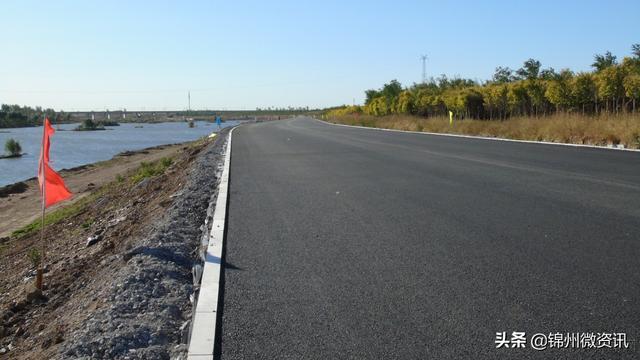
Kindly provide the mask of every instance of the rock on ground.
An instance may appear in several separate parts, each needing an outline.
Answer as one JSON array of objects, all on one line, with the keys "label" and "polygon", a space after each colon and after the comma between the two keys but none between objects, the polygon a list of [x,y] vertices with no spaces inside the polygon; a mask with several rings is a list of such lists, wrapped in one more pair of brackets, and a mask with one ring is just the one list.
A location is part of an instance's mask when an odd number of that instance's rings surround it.
[{"label": "rock on ground", "polygon": [[[61,354],[61,358],[120,359],[167,359],[182,357],[186,349],[180,327],[191,318],[191,306],[190,297],[193,292],[192,266],[198,262],[198,249],[202,233],[201,227],[204,221],[211,196],[216,189],[218,176],[222,162],[225,141],[217,140],[198,155],[184,188],[174,199],[173,204],[155,226],[155,231],[139,241],[135,247],[123,256],[123,265],[113,277],[105,300],[107,304],[96,311],[80,329],[66,336],[68,340]],[[229,132],[225,128],[224,137]]]}]

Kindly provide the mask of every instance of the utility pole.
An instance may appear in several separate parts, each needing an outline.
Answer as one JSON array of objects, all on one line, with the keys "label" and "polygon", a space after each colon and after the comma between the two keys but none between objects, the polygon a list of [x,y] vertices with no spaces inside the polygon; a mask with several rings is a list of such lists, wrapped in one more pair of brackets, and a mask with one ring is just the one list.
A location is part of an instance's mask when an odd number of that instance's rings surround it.
[{"label": "utility pole", "polygon": [[426,65],[427,55],[423,55],[421,56],[422,64],[422,82],[423,84],[426,83]]},{"label": "utility pole", "polygon": [[190,91],[188,91],[188,113],[190,114],[191,109],[190,106]]}]

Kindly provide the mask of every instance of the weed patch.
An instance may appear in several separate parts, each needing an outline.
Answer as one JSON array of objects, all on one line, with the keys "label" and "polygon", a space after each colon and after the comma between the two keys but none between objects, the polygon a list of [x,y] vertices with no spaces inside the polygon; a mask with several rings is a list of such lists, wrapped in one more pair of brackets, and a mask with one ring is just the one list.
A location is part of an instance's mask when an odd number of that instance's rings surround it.
[{"label": "weed patch", "polygon": [[171,158],[167,158],[165,157],[156,162],[149,163],[147,162],[142,162],[137,172],[130,178],[133,183],[137,183],[147,178],[156,176],[164,173],[168,167],[172,165],[173,161]]}]

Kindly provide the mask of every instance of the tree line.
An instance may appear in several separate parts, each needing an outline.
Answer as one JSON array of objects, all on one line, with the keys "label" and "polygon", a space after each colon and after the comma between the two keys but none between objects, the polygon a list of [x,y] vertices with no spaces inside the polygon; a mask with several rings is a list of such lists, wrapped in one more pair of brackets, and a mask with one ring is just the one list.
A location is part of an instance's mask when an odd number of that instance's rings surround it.
[{"label": "tree line", "polygon": [[577,112],[585,114],[636,112],[640,106],[640,44],[634,44],[632,48],[632,54],[618,63],[617,57],[608,52],[594,56],[593,71],[587,72],[574,72],[568,69],[564,69],[558,72],[552,68],[543,69],[540,61],[533,59],[526,60],[520,69],[514,70],[507,67],[497,67],[491,80],[484,82],[460,78],[449,78],[443,75],[437,79],[405,88],[397,80],[393,80],[379,89],[366,90],[365,106],[346,106],[332,110],[335,115],[361,113],[378,116],[393,114],[408,114],[428,117],[448,115],[451,110],[457,118],[491,119],[504,119],[515,116],[542,116],[560,112]]},{"label": "tree line", "polygon": [[63,120],[67,122],[70,120],[70,114],[66,114],[61,112],[56,112],[52,109],[49,108],[45,109],[38,107],[33,108],[28,106],[2,104],[0,107],[0,128],[8,128],[25,127],[38,126],[42,125],[45,116],[48,116],[52,121],[57,122]]}]

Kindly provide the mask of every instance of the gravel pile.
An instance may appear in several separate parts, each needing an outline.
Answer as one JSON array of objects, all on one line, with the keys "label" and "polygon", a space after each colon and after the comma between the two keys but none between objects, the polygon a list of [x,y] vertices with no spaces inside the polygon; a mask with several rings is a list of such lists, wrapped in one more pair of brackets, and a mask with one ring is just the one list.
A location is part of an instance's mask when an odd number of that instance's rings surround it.
[{"label": "gravel pile", "polygon": [[[158,220],[149,236],[139,241],[129,252],[122,254],[123,264],[113,275],[104,300],[107,304],[96,311],[93,316],[74,333],[69,334],[67,343],[61,354],[61,358],[106,359],[177,359],[185,357],[194,290],[192,270],[193,266],[200,262],[198,251],[203,233],[207,231],[203,225],[211,199],[215,196],[216,185],[221,171],[225,141],[219,140],[202,150],[195,161],[183,190],[178,193],[165,216]],[[227,137],[228,128],[219,135]]]}]

